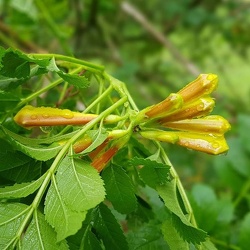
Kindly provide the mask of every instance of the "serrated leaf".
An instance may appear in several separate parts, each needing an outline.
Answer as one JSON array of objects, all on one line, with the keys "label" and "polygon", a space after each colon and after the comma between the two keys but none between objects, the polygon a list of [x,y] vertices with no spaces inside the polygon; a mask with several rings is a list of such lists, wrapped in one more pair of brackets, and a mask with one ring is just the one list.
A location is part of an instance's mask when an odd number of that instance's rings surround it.
[{"label": "serrated leaf", "polygon": [[105,168],[105,169],[102,174],[102,177],[104,181],[107,194],[107,198],[111,201],[114,207],[118,212],[126,214],[131,212],[135,210],[137,206],[137,203],[136,198],[134,192],[134,187],[129,177],[123,169],[122,167],[118,166],[111,165],[110,167]]},{"label": "serrated leaf", "polygon": [[207,238],[206,241],[201,243],[201,249],[204,250],[217,250],[217,249],[214,244],[213,244],[209,238]]},{"label": "serrated leaf", "polygon": [[157,185],[162,185],[166,183],[170,180],[169,177],[169,166],[166,165],[150,159],[146,158],[140,158],[136,157],[130,160],[130,161],[133,166],[140,166],[139,170],[139,174],[144,183],[151,187],[155,189]]},{"label": "serrated leaf", "polygon": [[83,74],[82,76],[70,74],[66,73],[61,71],[62,72],[57,72],[57,73],[62,79],[70,84],[75,86],[79,88],[85,88],[89,87],[90,83],[88,79],[89,78],[86,78]]},{"label": "serrated leaf", "polygon": [[189,244],[184,240],[180,236],[176,229],[173,225],[171,219],[167,220],[162,224],[162,230],[164,237],[164,238],[168,244],[171,250],[179,249],[186,250],[184,249],[189,250]]},{"label": "serrated leaf", "polygon": [[89,231],[89,227],[87,227],[83,235],[83,236],[79,250],[102,250],[101,244],[100,242],[97,238],[95,234],[90,230]]},{"label": "serrated leaf", "polygon": [[28,212],[29,208],[28,206],[20,203],[0,203],[0,249],[4,250],[11,249],[12,249],[12,241],[15,237],[17,232]]},{"label": "serrated leaf", "polygon": [[90,164],[79,159],[74,158],[69,156],[66,156],[60,165],[56,176],[56,180],[58,184],[58,189],[62,196],[64,201],[68,207],[72,210],[79,211],[84,211],[94,207],[104,200],[105,196],[105,191],[103,182],[99,174]]},{"label": "serrated leaf", "polygon": [[178,200],[176,186],[176,181],[174,178],[172,181],[167,183],[164,185],[159,185],[156,189],[159,195],[160,195],[164,202],[166,207],[172,212],[173,224],[177,230],[180,234],[181,237],[188,242],[192,242],[194,244],[200,244],[200,243],[205,241],[207,234],[206,232],[198,228],[196,228],[188,221],[181,208]]},{"label": "serrated leaf", "polygon": [[82,74],[82,76],[74,74],[67,73],[62,71],[57,67],[56,63],[55,58],[52,58],[50,61],[49,65],[47,67],[48,70],[54,72],[56,72],[62,79],[70,84],[75,86],[79,88],[84,88],[88,87],[90,83],[88,79],[84,76]]},{"label": "serrated leaf", "polygon": [[19,135],[14,133],[11,131],[5,128],[1,127],[4,132],[9,139],[11,144],[18,150],[37,160],[42,161],[46,161],[56,156],[63,146],[59,144],[55,143],[50,145],[51,146],[40,146],[34,147],[34,146],[30,144],[30,139]]},{"label": "serrated leaf", "polygon": [[67,250],[69,249],[65,240],[58,242],[56,240],[56,234],[54,230],[52,228],[45,220],[44,215],[39,212],[36,209],[33,214],[33,218],[24,235],[21,240],[21,249],[30,250],[35,250],[33,249],[40,250],[50,249],[57,250]]},{"label": "serrated leaf", "polygon": [[0,171],[8,170],[13,168],[21,166],[27,163],[31,160],[31,158],[21,152],[17,151],[14,151],[12,147],[4,140],[0,139],[0,145],[1,149],[0,154]]},{"label": "serrated leaf", "polygon": [[92,130],[87,132],[88,136],[92,139],[92,142],[90,146],[85,149],[85,150],[81,152],[81,156],[82,155],[86,154],[90,152],[100,145],[107,139],[108,135],[108,134],[104,128],[100,128],[99,130]]},{"label": "serrated leaf", "polygon": [[29,182],[34,180],[41,176],[42,162],[31,159],[29,162],[19,166],[3,171],[0,172],[0,175],[5,178],[9,180],[13,181],[17,183]]},{"label": "serrated leaf", "polygon": [[42,176],[37,180],[32,182],[17,184],[17,183],[12,186],[8,186],[3,188],[0,188],[0,199],[4,199],[2,198],[9,199],[25,197],[31,194],[37,190],[41,185],[46,176],[46,174],[45,174]]},{"label": "serrated leaf", "polygon": [[242,250],[247,250],[249,249],[250,241],[250,236],[249,238],[250,232],[250,213],[247,213],[244,218],[242,222],[242,223],[239,234],[239,246],[240,246]]},{"label": "serrated leaf", "polygon": [[164,241],[159,225],[154,224],[151,222],[147,223],[144,223],[146,224],[140,226],[138,230],[128,232],[127,236],[129,247],[129,249],[140,250],[164,250],[169,249],[167,245],[166,241]]},{"label": "serrated leaf", "polygon": [[79,212],[73,211],[64,203],[62,196],[59,191],[57,185],[54,175],[52,178],[51,185],[46,196],[45,203],[45,218],[53,228],[54,227],[57,233],[57,241],[63,240],[67,237],[76,233],[80,229],[82,225],[82,221],[86,218],[86,211]]},{"label": "serrated leaf", "polygon": [[94,224],[94,227],[97,233],[102,240],[104,244],[106,249],[119,250],[126,250],[128,249],[128,245],[125,237],[122,231],[120,226],[116,220],[114,216],[108,208],[108,207],[101,203],[96,209],[96,216]]}]

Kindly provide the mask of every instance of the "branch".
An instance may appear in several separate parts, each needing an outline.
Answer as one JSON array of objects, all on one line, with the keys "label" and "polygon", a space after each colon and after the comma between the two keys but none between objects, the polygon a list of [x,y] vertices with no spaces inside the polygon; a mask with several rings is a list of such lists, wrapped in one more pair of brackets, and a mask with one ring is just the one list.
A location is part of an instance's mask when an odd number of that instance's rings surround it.
[{"label": "branch", "polygon": [[181,54],[179,52],[178,48],[175,47],[171,42],[171,41],[166,38],[164,34],[157,30],[151,22],[138,10],[132,5],[124,0],[121,5],[122,10],[132,17],[147,31],[160,43],[166,48],[167,48],[174,58],[190,73],[195,76],[199,75],[200,73],[199,69],[191,62],[187,59]]}]

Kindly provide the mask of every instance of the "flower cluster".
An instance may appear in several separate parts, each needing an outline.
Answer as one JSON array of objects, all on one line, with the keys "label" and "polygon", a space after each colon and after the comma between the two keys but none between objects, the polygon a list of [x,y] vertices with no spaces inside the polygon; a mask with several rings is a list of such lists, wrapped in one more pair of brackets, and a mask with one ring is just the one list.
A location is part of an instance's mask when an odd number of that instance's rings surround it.
[{"label": "flower cluster", "polygon": [[[140,123],[142,122],[140,134],[145,138],[178,144],[185,147],[215,155],[223,153],[228,150],[228,146],[224,137],[224,133],[230,129],[230,124],[223,117],[216,115],[209,115],[212,111],[215,105],[214,101],[209,95],[216,89],[218,82],[218,77],[213,74],[201,74],[199,77],[187,85],[177,93],[171,94],[164,100],[157,104],[142,110],[139,115],[141,119]],[[155,129],[155,127],[160,128],[161,129]]]}]

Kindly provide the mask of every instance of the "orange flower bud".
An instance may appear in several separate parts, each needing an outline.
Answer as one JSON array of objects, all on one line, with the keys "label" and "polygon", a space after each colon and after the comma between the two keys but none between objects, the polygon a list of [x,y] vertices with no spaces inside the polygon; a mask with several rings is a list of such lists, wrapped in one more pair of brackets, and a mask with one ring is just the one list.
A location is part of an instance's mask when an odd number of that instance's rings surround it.
[{"label": "orange flower bud", "polygon": [[160,124],[164,124],[171,121],[179,121],[179,120],[195,118],[204,116],[208,114],[213,110],[215,103],[213,99],[209,97],[205,97],[194,101],[187,105],[184,105],[183,108],[180,109],[172,113],[168,114],[165,115],[164,118],[159,119]]},{"label": "orange flower bud", "polygon": [[178,92],[178,94],[180,94],[182,96],[184,103],[189,103],[187,102],[193,101],[203,96],[208,95],[214,91],[218,84],[218,79],[217,75],[213,74],[200,74],[198,77],[198,78],[191,82]]},{"label": "orange flower bud", "polygon": [[[68,125],[83,125],[89,122],[97,117],[99,115],[93,114],[85,114],[78,112],[74,112],[70,110],[66,109],[62,109],[47,107],[35,107],[27,105],[18,112],[14,118],[15,122],[21,126],[25,127],[44,126]],[[108,115],[104,120],[105,123],[115,123],[121,120],[121,116],[112,115]]]},{"label": "orange flower bud", "polygon": [[155,118],[163,116],[167,113],[170,113],[182,107],[183,103],[183,100],[181,96],[177,94],[171,93],[166,99],[159,103],[149,108],[145,114],[147,117],[151,118],[151,117]]}]

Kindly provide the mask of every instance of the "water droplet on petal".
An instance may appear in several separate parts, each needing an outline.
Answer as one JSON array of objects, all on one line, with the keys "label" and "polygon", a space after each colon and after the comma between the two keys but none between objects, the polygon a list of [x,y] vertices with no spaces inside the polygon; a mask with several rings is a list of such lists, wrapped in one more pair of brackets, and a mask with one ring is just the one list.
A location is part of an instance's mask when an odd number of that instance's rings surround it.
[{"label": "water droplet on petal", "polygon": [[71,111],[66,111],[61,115],[65,118],[67,119],[71,119],[75,116],[74,115]]},{"label": "water droplet on petal", "polygon": [[42,114],[43,118],[47,119],[48,117],[49,119],[49,114],[43,114],[43,116]]},{"label": "water droplet on petal", "polygon": [[37,119],[37,115],[31,115],[31,117],[29,117],[33,120],[36,120]]},{"label": "water droplet on petal", "polygon": [[213,144],[212,142],[212,147],[215,149],[219,148],[220,144],[219,146],[219,143],[215,142]]},{"label": "water droplet on petal", "polygon": [[202,104],[204,103],[200,104],[197,106],[197,110],[200,111],[204,110],[204,104]]}]

